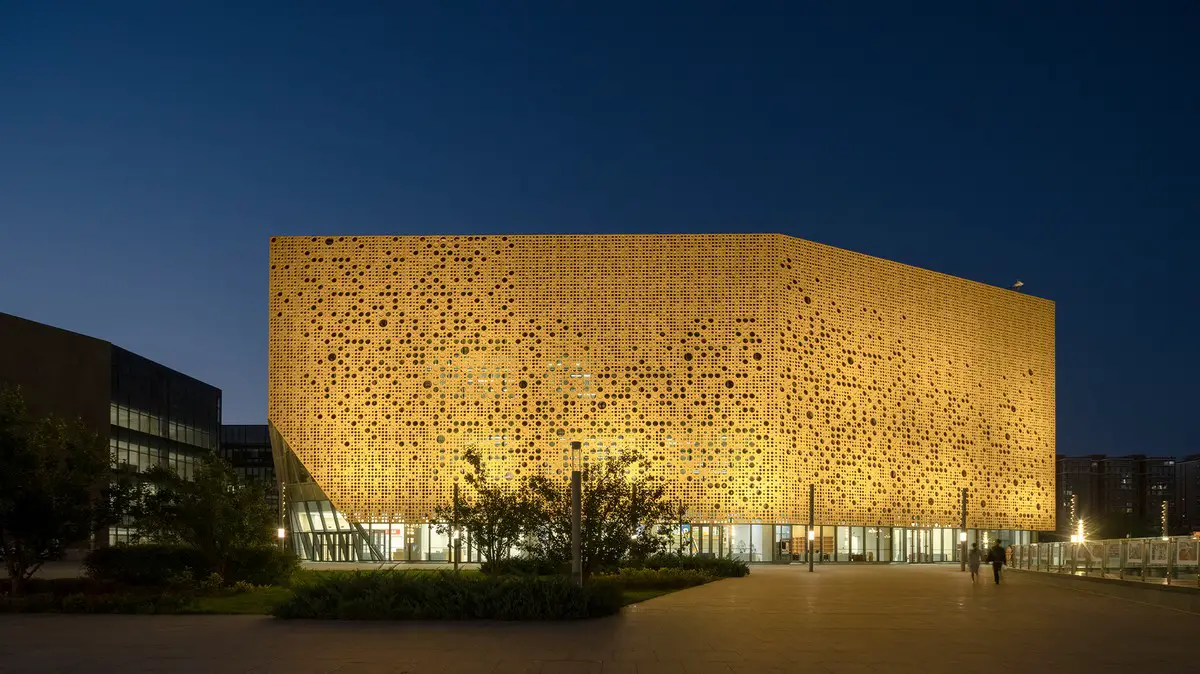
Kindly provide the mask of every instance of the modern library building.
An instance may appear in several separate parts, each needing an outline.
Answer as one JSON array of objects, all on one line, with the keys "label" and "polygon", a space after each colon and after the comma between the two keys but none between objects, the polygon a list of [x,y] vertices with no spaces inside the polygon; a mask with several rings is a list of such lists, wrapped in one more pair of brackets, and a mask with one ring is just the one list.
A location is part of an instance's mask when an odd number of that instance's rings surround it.
[{"label": "modern library building", "polygon": [[[281,524],[299,555],[310,560],[432,561],[449,559],[450,543],[431,520],[468,468],[461,456],[469,447],[481,452],[490,475],[515,484],[534,473],[566,479],[573,467],[629,451],[647,459],[672,500],[686,508],[686,522],[673,527],[678,544],[694,553],[763,561],[803,560],[810,525],[817,562],[923,562],[956,560],[960,540],[1022,543],[1055,526],[1055,367],[1053,302],[1023,294],[779,234],[426,237],[279,237],[271,239],[269,413],[272,450],[281,489]],[[463,558],[478,558],[467,539]]]}]

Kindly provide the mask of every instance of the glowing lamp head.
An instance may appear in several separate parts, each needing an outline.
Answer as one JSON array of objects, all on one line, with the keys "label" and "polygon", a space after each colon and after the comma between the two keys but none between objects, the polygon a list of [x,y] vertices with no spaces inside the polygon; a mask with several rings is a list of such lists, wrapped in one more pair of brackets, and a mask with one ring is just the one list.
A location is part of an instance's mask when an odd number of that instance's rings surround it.
[{"label": "glowing lamp head", "polygon": [[282,527],[281,527],[277,529],[277,538],[282,539],[286,538],[286,529]]},{"label": "glowing lamp head", "polygon": [[967,533],[964,531],[959,533],[959,542],[962,543],[966,543],[967,541]]},{"label": "glowing lamp head", "polygon": [[811,529],[807,531],[807,537],[809,541],[813,541],[815,538],[815,531]]}]

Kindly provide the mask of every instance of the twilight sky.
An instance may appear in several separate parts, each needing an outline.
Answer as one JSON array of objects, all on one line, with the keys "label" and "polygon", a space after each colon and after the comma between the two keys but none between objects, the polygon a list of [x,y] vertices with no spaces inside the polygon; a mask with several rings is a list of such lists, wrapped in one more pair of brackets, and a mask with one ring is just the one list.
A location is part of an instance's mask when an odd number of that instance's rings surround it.
[{"label": "twilight sky", "polygon": [[1200,405],[1196,351],[1200,190],[1200,4],[1193,2],[929,3],[918,16],[905,3],[561,2],[27,2],[0,0],[0,310],[109,340],[222,388],[228,423],[266,423],[267,243],[272,234],[453,234],[776,231],[1001,286],[1022,278],[1029,292],[1058,302],[1058,449],[1067,453],[1200,453],[1190,419]]}]

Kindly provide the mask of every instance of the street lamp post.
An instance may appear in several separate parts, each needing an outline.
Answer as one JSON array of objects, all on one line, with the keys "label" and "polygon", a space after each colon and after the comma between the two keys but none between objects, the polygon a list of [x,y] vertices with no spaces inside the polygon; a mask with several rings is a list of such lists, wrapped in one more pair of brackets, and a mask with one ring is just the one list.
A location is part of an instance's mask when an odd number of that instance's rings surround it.
[{"label": "street lamp post", "polygon": [[[575,460],[572,465],[571,478],[571,539],[572,561],[572,581],[577,586],[582,586],[581,528],[581,474],[579,461]],[[578,456],[581,450],[581,442],[575,441],[571,443],[572,457]]]},{"label": "street lamp post", "polygon": [[967,495],[968,491],[965,487],[961,489],[961,515],[959,541],[960,545],[960,571],[966,571],[967,553]]},{"label": "street lamp post", "polygon": [[806,546],[810,573],[814,571],[814,561],[813,557],[814,553],[814,541],[815,537],[814,520],[815,484],[810,484],[809,495],[809,517]]},{"label": "street lamp post", "polygon": [[459,567],[460,545],[458,522],[459,496],[459,485],[457,481],[457,475],[454,476],[453,491],[452,525],[451,529],[452,541],[453,569],[456,573]]}]

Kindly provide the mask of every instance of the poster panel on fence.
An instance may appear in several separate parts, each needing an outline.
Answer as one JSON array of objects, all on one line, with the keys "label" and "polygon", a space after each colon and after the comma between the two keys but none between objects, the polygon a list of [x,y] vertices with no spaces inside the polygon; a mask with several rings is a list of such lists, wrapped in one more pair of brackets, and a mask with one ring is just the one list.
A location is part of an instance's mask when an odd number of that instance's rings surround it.
[{"label": "poster panel on fence", "polygon": [[1176,555],[1176,564],[1179,566],[1197,566],[1200,558],[1200,542],[1193,540],[1182,540],[1177,540]]},{"label": "poster panel on fence", "polygon": [[1143,541],[1129,541],[1127,545],[1126,556],[1126,565],[1139,565],[1143,563],[1144,557],[1144,550],[1145,546]]},{"label": "poster panel on fence", "polygon": [[1108,569],[1120,569],[1122,562],[1121,542],[1115,541],[1105,543],[1105,564]]},{"label": "poster panel on fence", "polygon": [[1105,547],[1103,543],[1089,543],[1088,545],[1090,561],[1096,565],[1100,565],[1104,558],[1104,551]]},{"label": "poster panel on fence", "polygon": [[1169,541],[1152,541],[1149,546],[1150,552],[1148,563],[1154,566],[1166,566],[1169,556]]}]

